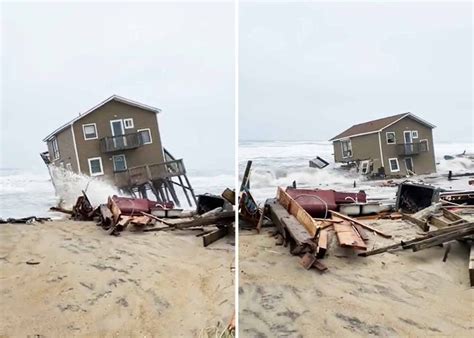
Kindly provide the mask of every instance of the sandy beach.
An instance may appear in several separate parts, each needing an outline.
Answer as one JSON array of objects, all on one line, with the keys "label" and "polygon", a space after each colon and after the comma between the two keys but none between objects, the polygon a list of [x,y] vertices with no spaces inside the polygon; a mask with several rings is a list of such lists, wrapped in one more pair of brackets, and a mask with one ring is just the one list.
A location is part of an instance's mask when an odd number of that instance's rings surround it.
[{"label": "sandy beach", "polygon": [[[364,257],[357,257],[352,250],[340,248],[334,240],[330,244],[327,257],[321,261],[329,268],[324,274],[314,270],[306,271],[299,263],[299,257],[290,255],[288,248],[275,245],[275,239],[268,234],[275,228],[269,227],[260,234],[243,230],[240,235],[240,279],[239,297],[240,307],[239,330],[242,337],[255,337],[382,336],[438,336],[467,337],[473,334],[474,290],[469,287],[468,264],[469,248],[457,242],[453,243],[447,261],[443,263],[444,248],[436,247],[417,252],[409,250]],[[420,231],[417,227],[404,221],[365,221],[394,236],[390,240],[371,234],[368,243],[369,249],[391,244],[402,239],[412,238]]]},{"label": "sandy beach", "polygon": [[125,231],[119,237],[109,236],[92,222],[55,221],[37,225],[1,224],[0,260],[1,272],[0,286],[1,300],[0,337],[24,336],[67,337],[75,336],[92,337],[132,336],[191,337],[202,336],[206,328],[225,327],[231,319],[234,307],[234,253],[233,238],[224,238],[206,248],[202,247],[202,239],[195,236],[195,231],[184,231],[144,233]]}]

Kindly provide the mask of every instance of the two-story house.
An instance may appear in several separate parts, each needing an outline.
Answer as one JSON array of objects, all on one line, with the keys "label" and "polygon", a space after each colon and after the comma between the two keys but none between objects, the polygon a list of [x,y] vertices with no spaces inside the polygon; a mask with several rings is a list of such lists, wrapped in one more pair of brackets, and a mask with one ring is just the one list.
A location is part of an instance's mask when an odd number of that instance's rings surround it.
[{"label": "two-story house", "polygon": [[[174,186],[181,186],[189,202],[188,191],[194,199],[194,194],[186,176],[186,172],[182,159],[176,160],[162,145],[159,127],[158,116],[160,109],[118,96],[113,95],[60,127],[45,137],[43,141],[47,142],[48,152],[41,155],[50,164],[70,170],[74,172],[102,178],[111,182],[118,187],[132,193],[137,191],[145,198],[147,190],[151,190],[156,196],[158,200],[165,201],[172,200],[179,205],[179,201]],[[178,181],[172,179],[176,177]]]},{"label": "two-story house", "polygon": [[404,176],[408,174],[426,174],[436,172],[435,156],[433,142],[433,135],[432,131],[435,126],[410,113],[404,113],[354,125],[331,139],[333,143],[335,162],[348,163],[352,162],[358,164],[361,174],[384,176]]}]

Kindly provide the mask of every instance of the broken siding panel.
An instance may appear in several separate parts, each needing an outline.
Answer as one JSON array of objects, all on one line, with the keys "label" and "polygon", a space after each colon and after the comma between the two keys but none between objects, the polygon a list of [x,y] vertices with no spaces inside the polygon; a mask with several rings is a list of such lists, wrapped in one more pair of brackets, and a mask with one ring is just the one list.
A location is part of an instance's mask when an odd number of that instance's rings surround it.
[{"label": "broken siding panel", "polygon": [[[432,128],[429,127],[409,117],[406,117],[389,127],[384,129],[381,133],[383,154],[386,164],[386,174],[390,175],[390,170],[388,166],[388,158],[398,158],[399,160],[400,171],[395,174],[399,175],[406,175],[407,173],[404,159],[408,157],[412,157],[415,174],[421,174],[432,173],[436,171],[434,148],[433,147],[433,141]],[[428,152],[422,152],[418,154],[414,154],[409,156],[398,155],[396,143],[397,144],[404,144],[404,131],[412,131],[414,130],[418,131],[418,138],[412,140],[418,142],[424,139],[428,141]],[[386,132],[395,132],[396,144],[388,144],[386,142]]]},{"label": "broken siding panel", "polygon": [[340,141],[336,141],[332,143],[334,144],[333,145],[334,155],[335,162],[341,162],[343,161],[342,154],[342,150],[341,143]]}]

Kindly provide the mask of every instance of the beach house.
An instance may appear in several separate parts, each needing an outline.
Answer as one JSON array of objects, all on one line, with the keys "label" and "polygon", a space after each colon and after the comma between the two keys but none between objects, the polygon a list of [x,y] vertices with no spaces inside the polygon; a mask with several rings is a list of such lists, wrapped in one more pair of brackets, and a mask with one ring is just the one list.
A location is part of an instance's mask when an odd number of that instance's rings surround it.
[{"label": "beach house", "polygon": [[355,163],[362,174],[384,177],[390,177],[403,176],[411,174],[424,174],[436,172],[435,157],[432,131],[435,126],[411,113],[403,113],[354,125],[331,139],[333,145],[335,162],[344,163]]},{"label": "beach house", "polygon": [[158,115],[162,110],[117,95],[113,95],[55,130],[42,140],[47,143],[48,151],[41,155],[47,164],[63,168],[70,171],[104,179],[109,181],[118,187],[132,193],[139,192],[144,198],[149,190],[160,200],[165,201],[173,200],[179,204],[174,186],[182,186],[189,203],[188,191],[193,199],[194,194],[187,178],[183,160],[174,158],[162,145],[159,127]]}]

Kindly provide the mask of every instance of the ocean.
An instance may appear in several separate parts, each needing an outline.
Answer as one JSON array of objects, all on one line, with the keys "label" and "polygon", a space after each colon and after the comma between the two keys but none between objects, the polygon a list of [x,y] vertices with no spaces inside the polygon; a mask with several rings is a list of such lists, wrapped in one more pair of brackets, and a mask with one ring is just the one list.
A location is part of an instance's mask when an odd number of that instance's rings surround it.
[{"label": "ocean", "polygon": [[[340,169],[338,164],[334,164],[332,143],[324,141],[240,141],[239,146],[239,180],[241,180],[248,160],[253,160],[250,181],[250,192],[259,203],[263,203],[265,199],[275,197],[277,186],[285,187],[290,186],[295,180],[298,187],[329,189],[336,189],[352,192],[363,190],[367,193],[368,197],[376,198],[391,199],[395,198],[396,188],[381,187],[381,181],[369,181],[364,177],[353,171],[348,171]],[[455,173],[474,172],[474,161],[467,158],[456,158],[452,160],[445,160],[443,155],[455,155],[464,152],[474,154],[474,145],[470,143],[436,143],[435,148],[437,167],[437,174],[418,176],[412,179],[421,179],[425,182],[447,189],[474,189],[474,187],[468,185],[468,177],[453,181],[447,181],[445,176],[450,169]],[[309,161],[317,156],[322,158],[331,164],[324,169],[310,168]]]},{"label": "ocean", "polygon": [[[64,170],[56,169],[53,173],[55,177],[54,186],[47,168],[45,166],[35,170],[31,169],[4,168],[0,170],[0,218],[6,218],[11,217],[16,218],[33,216],[44,217],[50,217],[54,219],[65,218],[63,213],[49,212],[49,208],[59,204],[70,209],[80,195],[82,190],[86,190],[88,196],[94,206],[107,202],[107,197],[115,194],[120,195],[116,188],[98,179],[94,179],[85,175],[78,175]],[[230,173],[224,173],[207,170],[188,170],[188,177],[196,194],[210,193],[215,194],[221,194],[225,188],[234,186],[234,175]],[[188,208],[187,202],[178,189],[178,194],[183,208]]]},{"label": "ocean", "polygon": [[[247,160],[253,160],[251,176],[251,192],[258,202],[262,203],[268,198],[274,197],[278,186],[286,187],[295,181],[299,187],[326,188],[353,191],[365,190],[369,197],[391,199],[395,197],[396,188],[380,187],[380,181],[368,181],[359,174],[339,169],[332,156],[332,145],[328,142],[306,141],[241,141],[239,145],[239,180],[243,174]],[[35,169],[0,168],[0,218],[37,216],[57,218],[63,218],[63,214],[49,212],[49,207],[57,205],[62,200],[64,207],[71,207],[82,191],[87,189],[88,196],[94,205],[106,202],[108,196],[119,193],[115,188],[99,180],[87,176],[62,172],[58,174],[59,178],[55,182],[58,193],[57,195],[46,166]],[[474,172],[474,161],[467,158],[456,158],[452,160],[445,160],[443,155],[455,155],[463,152],[474,153],[474,145],[467,143],[439,143],[435,145],[436,151],[437,174],[416,177],[428,183],[434,184],[446,189],[474,189],[468,185],[468,177],[449,182],[444,176],[451,170],[456,173]],[[232,188],[234,184],[233,173],[210,170],[188,170],[188,176],[196,194],[210,193],[219,195],[227,187]],[[318,155],[331,164],[323,169],[309,168],[308,161]],[[182,207],[187,208],[185,200],[181,197]]]}]

